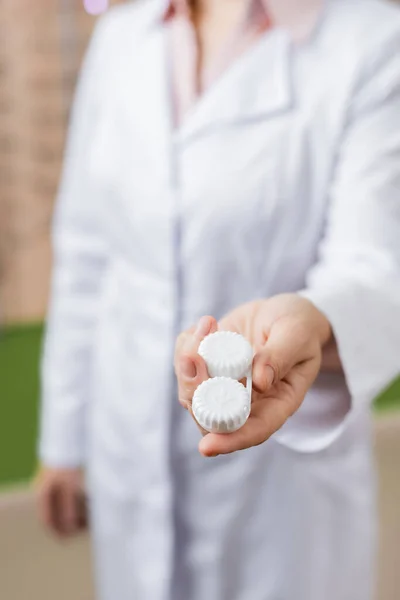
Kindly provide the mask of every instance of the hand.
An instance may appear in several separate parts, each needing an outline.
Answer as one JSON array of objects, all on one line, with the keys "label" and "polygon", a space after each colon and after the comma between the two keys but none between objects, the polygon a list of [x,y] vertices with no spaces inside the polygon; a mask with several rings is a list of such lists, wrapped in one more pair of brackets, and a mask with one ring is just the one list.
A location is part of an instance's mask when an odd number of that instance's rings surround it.
[{"label": "hand", "polygon": [[71,469],[43,468],[39,474],[37,482],[38,490],[38,507],[39,517],[44,526],[53,533],[61,537],[69,537],[86,528],[87,520],[84,491],[83,490],[83,477],[80,469]]},{"label": "hand", "polygon": [[205,456],[217,456],[261,444],[280,428],[300,406],[307,392],[315,380],[321,365],[322,349],[332,337],[331,327],[325,316],[309,301],[296,294],[287,294],[242,305],[227,315],[218,324],[213,317],[202,317],[197,326],[181,334],[177,340],[175,358],[175,368],[178,380],[179,402],[191,412],[191,404],[194,392],[201,382],[208,379],[206,364],[197,352],[199,344],[205,336],[218,330],[227,330],[239,333],[248,339],[254,348],[252,408],[249,419],[241,429],[230,434],[216,434],[203,432],[204,436],[199,445],[199,452]]}]

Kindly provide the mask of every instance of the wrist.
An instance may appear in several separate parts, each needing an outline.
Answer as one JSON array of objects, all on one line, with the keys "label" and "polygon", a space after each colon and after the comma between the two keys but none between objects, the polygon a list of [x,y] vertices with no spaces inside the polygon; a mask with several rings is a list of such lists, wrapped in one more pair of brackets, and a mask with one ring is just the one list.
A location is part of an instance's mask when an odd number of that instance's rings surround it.
[{"label": "wrist", "polygon": [[330,322],[323,312],[321,312],[315,304],[307,297],[306,292],[304,295],[301,291],[298,295],[307,303],[312,312],[312,320],[315,326],[317,335],[322,349],[330,343],[333,337],[333,333],[332,328]]},{"label": "wrist", "polygon": [[331,324],[327,318],[314,304],[313,306],[315,309],[318,316],[318,330],[321,347],[322,349],[330,343],[332,339],[333,335]]}]

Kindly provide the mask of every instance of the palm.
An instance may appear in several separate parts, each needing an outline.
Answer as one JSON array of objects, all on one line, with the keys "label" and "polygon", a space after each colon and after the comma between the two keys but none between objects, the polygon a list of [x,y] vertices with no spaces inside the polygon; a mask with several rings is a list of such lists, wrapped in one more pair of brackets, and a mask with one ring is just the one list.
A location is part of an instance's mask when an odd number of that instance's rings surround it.
[{"label": "palm", "polygon": [[179,398],[182,405],[190,411],[193,394],[197,386],[208,377],[206,365],[198,353],[198,346],[202,338],[218,329],[234,331],[241,334],[249,340],[254,349],[252,407],[249,419],[241,429],[231,434],[220,434],[206,433],[199,446],[200,452],[208,456],[232,452],[262,443],[278,430],[299,407],[318,373],[321,363],[321,347],[331,337],[331,329],[328,321],[309,301],[295,294],[287,294],[242,305],[228,314],[218,323],[211,317],[203,317],[195,328],[181,334],[177,342],[175,363],[178,380]]},{"label": "palm", "polygon": [[[307,391],[317,376],[320,367],[321,353],[312,333],[306,326],[307,318],[300,316],[304,308],[302,299],[287,297],[278,297],[267,301],[253,302],[239,307],[224,317],[219,324],[220,329],[234,331],[243,335],[251,342],[256,353],[253,376],[252,410],[247,423],[239,430],[229,435],[219,434],[207,434],[201,442],[201,450],[206,454],[218,454],[246,448],[262,443],[281,427],[285,422],[299,407]],[[273,383],[267,381],[266,365],[256,361],[258,356],[267,347],[268,339],[276,338],[277,349],[284,352],[285,346],[289,347],[292,355],[297,357],[289,368],[282,373],[278,372],[278,367],[272,354],[269,363],[274,369],[275,374]]]}]

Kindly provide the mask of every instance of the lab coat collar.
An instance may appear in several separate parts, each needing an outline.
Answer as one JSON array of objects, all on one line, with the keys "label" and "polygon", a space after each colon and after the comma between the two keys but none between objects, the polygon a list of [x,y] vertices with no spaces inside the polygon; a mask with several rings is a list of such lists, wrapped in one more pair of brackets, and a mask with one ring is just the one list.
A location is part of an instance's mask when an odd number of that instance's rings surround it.
[{"label": "lab coat collar", "polygon": [[266,33],[225,72],[217,82],[210,87],[187,114],[178,133],[178,137],[184,140],[190,137],[199,135],[206,130],[218,126],[264,118],[271,118],[288,110],[292,104],[292,93],[290,59],[291,51],[291,40],[285,31],[275,29]]},{"label": "lab coat collar", "polygon": [[[283,28],[276,27],[265,32],[255,44],[242,55],[198,101],[186,116],[180,128],[175,131],[175,138],[179,141],[184,141],[216,127],[259,119],[272,118],[289,110],[293,104],[292,89],[291,57],[293,40],[288,31]],[[154,6],[159,17],[155,20],[152,12],[151,25],[153,34],[147,37],[140,52],[142,65],[150,65],[141,71],[140,78],[141,84],[139,91],[136,85],[132,100],[136,105],[142,99],[143,114],[152,114],[152,126],[148,125],[156,138],[164,128],[173,130],[171,76],[168,67],[168,40],[167,31],[162,23],[160,7],[165,10],[165,0],[161,4],[157,2]],[[303,5],[314,6],[317,1],[325,4],[325,0],[295,0]],[[290,0],[279,0],[288,5]],[[271,7],[275,0],[268,0]]]}]

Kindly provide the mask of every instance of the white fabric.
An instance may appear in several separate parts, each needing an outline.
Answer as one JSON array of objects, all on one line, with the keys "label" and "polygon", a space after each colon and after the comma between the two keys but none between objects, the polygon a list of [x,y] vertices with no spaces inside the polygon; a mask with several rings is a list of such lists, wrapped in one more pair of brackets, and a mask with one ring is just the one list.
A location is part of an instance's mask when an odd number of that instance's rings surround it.
[{"label": "white fabric", "polygon": [[[52,299],[43,366],[42,461],[55,466],[87,464],[100,600],[368,600],[372,593],[375,523],[368,412],[371,398],[399,372],[400,322],[400,207],[399,203],[400,153],[400,18],[398,8],[375,0],[331,0],[311,40],[295,48],[284,30],[269,32],[204,95],[177,131],[173,130],[164,28],[159,24],[160,3],[149,1],[113,10],[100,23],[86,61],[76,103],[65,170],[54,227],[55,267]],[[206,460],[197,453],[198,432],[189,415],[178,406],[172,366],[175,335],[206,313],[219,317],[233,307],[251,299],[301,290],[331,319],[346,375],[323,373],[294,417],[265,445],[229,456]]]}]

